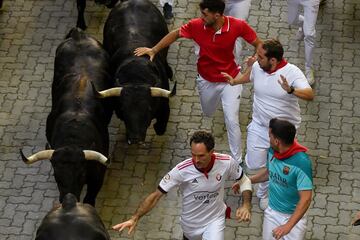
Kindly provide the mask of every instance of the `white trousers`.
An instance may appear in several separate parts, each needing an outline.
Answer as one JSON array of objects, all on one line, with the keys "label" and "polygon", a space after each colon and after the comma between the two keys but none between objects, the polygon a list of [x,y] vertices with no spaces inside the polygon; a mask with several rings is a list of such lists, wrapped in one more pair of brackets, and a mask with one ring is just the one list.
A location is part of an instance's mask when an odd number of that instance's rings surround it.
[{"label": "white trousers", "polygon": [[241,134],[239,120],[239,112],[242,89],[242,85],[241,84],[233,86],[227,83],[217,82],[216,83],[207,81],[199,75],[196,80],[197,87],[200,97],[200,102],[203,112],[205,116],[210,117],[213,115],[217,108],[220,101],[222,105],[229,144],[230,151],[234,159],[240,163],[242,160],[242,155]]},{"label": "white trousers", "polygon": [[[320,0],[288,0],[288,23],[291,25],[295,25],[303,27],[304,35],[305,57],[305,68],[307,69],[312,68],[313,64],[313,52],[315,47],[316,39],[316,29],[315,29]],[[300,5],[302,6],[304,11],[304,15],[300,15],[299,9]]]},{"label": "white trousers", "polygon": [[[267,155],[268,149],[270,146],[270,142],[268,133],[269,129],[268,127],[259,124],[253,121],[251,121],[247,128],[247,149],[245,158],[246,166],[250,169],[254,170],[266,167]],[[258,198],[266,198],[267,196],[268,184],[268,180],[267,182],[259,183],[258,186],[257,192],[256,194]]]},{"label": "white trousers", "polygon": [[[224,12],[224,15],[231,16],[241,19],[245,20],[248,18],[251,5],[251,0],[227,0]],[[242,60],[240,54],[241,54],[242,46],[242,40],[239,36],[236,41],[235,45],[234,54],[236,63],[240,65]]]},{"label": "white trousers", "polygon": [[183,232],[184,236],[190,240],[224,240],[225,220],[225,213],[224,215],[216,219],[212,222],[206,226],[201,228],[187,228],[183,226],[182,227]]},{"label": "white trousers", "polygon": [[160,5],[162,8],[165,4],[166,3],[167,3],[171,6],[173,6],[173,0],[159,0]]},{"label": "white trousers", "polygon": [[[263,240],[274,240],[276,239],[272,236],[272,232],[275,228],[280,226],[284,224],[288,221],[291,216],[290,214],[285,214],[274,210],[269,207],[265,210],[263,226],[263,230],[262,237],[263,235]],[[306,232],[307,219],[306,214],[305,214],[292,229],[288,234],[284,236],[281,240],[303,240]]]}]

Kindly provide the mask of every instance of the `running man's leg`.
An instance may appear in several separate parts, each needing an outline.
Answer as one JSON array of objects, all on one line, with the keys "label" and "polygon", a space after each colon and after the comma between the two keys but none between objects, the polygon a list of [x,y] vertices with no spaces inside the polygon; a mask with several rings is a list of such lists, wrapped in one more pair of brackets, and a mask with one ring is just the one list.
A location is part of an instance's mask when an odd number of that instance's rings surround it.
[{"label": "running man's leg", "polygon": [[299,8],[300,4],[299,6],[301,0],[288,0],[288,24],[291,25],[295,25],[300,26],[299,15],[300,17]]},{"label": "running man's leg", "polygon": [[213,115],[216,110],[221,98],[220,99],[220,94],[223,87],[222,84],[218,83],[213,83],[206,80],[199,75],[198,76],[196,80],[196,83],[199,94],[201,107],[203,112],[206,117],[210,117]]},{"label": "running man's leg", "polygon": [[241,84],[233,86],[226,83],[224,83],[223,91],[221,93],[222,108],[223,108],[225,123],[227,131],[229,146],[232,155],[234,159],[240,163],[242,162],[242,150],[241,133],[239,120],[240,100],[241,100],[242,86]]},{"label": "running man's leg", "polygon": [[319,7],[319,0],[313,0],[309,1],[303,1],[304,15],[303,20],[304,18],[303,25],[304,36],[305,56],[305,69],[308,70],[312,68],[313,68],[313,52],[315,47],[316,39],[316,28],[315,30],[316,23]]},{"label": "running man's leg", "polygon": [[220,217],[214,221],[209,224],[206,228],[204,233],[203,234],[202,239],[205,240],[224,240],[225,221],[225,213],[224,216]]},{"label": "running man's leg", "polygon": [[[266,167],[267,155],[268,149],[270,146],[270,141],[268,135],[268,127],[263,126],[253,121],[249,125],[247,129],[247,149],[245,159],[246,165],[249,169],[254,170]],[[256,194],[261,201],[260,208],[264,210],[267,206],[268,186],[268,180],[267,182],[259,183],[258,188]]]}]

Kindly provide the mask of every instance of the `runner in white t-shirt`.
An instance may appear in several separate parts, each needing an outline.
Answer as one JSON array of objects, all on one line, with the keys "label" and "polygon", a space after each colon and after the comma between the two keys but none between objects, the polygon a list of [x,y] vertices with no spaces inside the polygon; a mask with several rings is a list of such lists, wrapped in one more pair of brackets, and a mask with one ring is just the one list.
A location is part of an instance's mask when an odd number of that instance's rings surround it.
[{"label": "runner in white t-shirt", "polygon": [[[267,150],[270,146],[268,132],[269,121],[273,118],[279,118],[287,120],[299,128],[301,120],[298,99],[312,100],[314,96],[313,91],[301,70],[296,66],[287,62],[283,57],[284,50],[281,44],[278,40],[271,39],[265,41],[262,45],[257,48],[257,57],[258,61],[253,64],[250,76],[248,79],[243,78],[242,81],[233,78],[227,74],[223,73],[227,78],[230,84],[238,84],[252,81],[254,85],[253,110],[252,120],[248,126],[247,131],[247,150],[245,158],[246,164],[249,169],[257,169],[265,167],[267,156]],[[258,188],[257,195],[260,200],[260,208],[264,210],[267,206],[267,190],[268,182],[264,183],[260,183]],[[254,62],[254,56],[248,60]]]},{"label": "runner in white t-shirt", "polygon": [[182,197],[182,212],[180,217],[180,221],[183,231],[184,239],[195,240],[199,239],[212,240],[224,240],[225,218],[226,206],[224,202],[224,184],[227,179],[239,180],[243,203],[242,207],[238,208],[236,214],[236,218],[240,221],[249,221],[251,216],[251,203],[252,191],[250,181],[236,161],[230,155],[214,153],[214,139],[212,135],[204,131],[196,131],[190,139],[192,158],[186,160],[176,165],[169,173],[164,176],[159,185],[157,190],[146,197],[146,198],[140,205],[133,216],[128,221],[115,225],[112,229],[121,231],[125,228],[129,228],[129,234],[133,232],[139,219],[153,208],[161,197],[175,187],[179,187]]}]

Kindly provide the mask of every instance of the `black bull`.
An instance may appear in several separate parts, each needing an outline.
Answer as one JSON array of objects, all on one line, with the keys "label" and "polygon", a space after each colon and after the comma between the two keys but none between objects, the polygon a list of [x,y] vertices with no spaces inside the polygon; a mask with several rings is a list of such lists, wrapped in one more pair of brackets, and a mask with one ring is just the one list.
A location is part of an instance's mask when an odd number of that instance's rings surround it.
[{"label": "black bull", "polygon": [[35,240],[64,240],[68,239],[85,240],[110,240],[110,237],[104,225],[96,211],[95,208],[87,204],[77,203],[75,195],[69,194],[65,195],[64,200],[61,207],[51,210],[42,221],[37,231]]},{"label": "black bull", "polygon": [[170,112],[169,103],[169,96],[175,94],[176,85],[174,85],[173,92],[169,92],[169,81],[172,77],[172,71],[167,62],[167,54],[168,48],[164,49],[157,54],[152,62],[147,56],[139,57],[134,56],[134,50],[138,47],[152,47],[168,33],[167,25],[162,15],[156,7],[149,0],[128,0],[130,1],[119,2],[111,11],[104,27],[104,47],[111,56],[111,71],[115,81],[115,88],[100,93],[103,97],[112,96],[117,96],[115,106],[115,111],[118,117],[124,121],[126,129],[126,135],[128,143],[140,143],[145,140],[147,128],[150,126],[152,119],[156,119],[154,126],[155,134],[162,135],[166,130]]},{"label": "black bull", "polygon": [[106,89],[113,85],[108,73],[108,55],[97,40],[88,36],[79,29],[72,29],[67,39],[58,46],[56,52],[52,90],[52,107],[46,123],[46,137],[52,149],[41,151],[27,158],[21,153],[24,161],[29,164],[41,160],[50,159],[60,194],[60,203],[66,193],[73,193],[79,201],[83,185],[87,183],[87,192],[83,202],[95,205],[96,197],[102,185],[106,168],[109,144],[109,136],[107,127],[112,115],[112,109],[111,104],[104,102],[104,99],[95,98],[90,80],[98,89]]}]

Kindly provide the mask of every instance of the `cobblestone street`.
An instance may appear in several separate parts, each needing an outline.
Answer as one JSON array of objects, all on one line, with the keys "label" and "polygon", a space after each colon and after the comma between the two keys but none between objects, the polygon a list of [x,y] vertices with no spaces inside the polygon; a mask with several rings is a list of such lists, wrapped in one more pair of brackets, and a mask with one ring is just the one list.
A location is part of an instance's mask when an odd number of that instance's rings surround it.
[{"label": "cobblestone street", "polygon": [[[77,10],[75,0],[5,0],[0,13],[0,240],[34,240],[36,230],[42,219],[58,200],[58,191],[53,175],[53,171],[49,161],[41,161],[28,166],[20,159],[19,148],[29,155],[45,148],[46,141],[45,132],[46,119],[51,107],[51,86],[53,75],[55,50],[70,29],[76,25]],[[317,23],[317,46],[314,57],[315,69],[315,99],[311,102],[301,101],[302,121],[298,136],[299,142],[309,148],[309,153],[313,162],[314,196],[308,215],[308,225],[306,239],[347,240],[360,239],[360,227],[351,227],[351,220],[360,208],[360,0],[327,0],[326,4],[320,8]],[[121,234],[109,229],[112,225],[127,219],[135,210],[142,199],[156,188],[163,175],[179,162],[191,156],[189,142],[190,135],[197,129],[211,130],[216,138],[216,151],[229,153],[228,144],[222,111],[220,107],[213,118],[207,118],[202,115],[198,94],[195,89],[196,63],[192,41],[181,39],[170,47],[168,60],[174,72],[174,78],[177,82],[177,95],[170,100],[171,115],[166,133],[158,137],[151,126],[148,130],[145,146],[128,145],[125,140],[124,124],[114,114],[110,126],[111,141],[110,152],[111,165],[107,171],[105,182],[97,199],[96,206],[113,240],[128,239],[182,239],[179,217],[181,204],[178,192],[170,192],[151,213],[142,218],[134,235],[130,238],[126,231]],[[278,38],[284,46],[286,59],[304,70],[304,44],[294,39],[297,29],[287,24],[287,0],[253,0],[248,21],[262,39]],[[235,219],[227,220],[225,240],[238,239],[250,240],[261,239],[263,213],[258,206],[258,200],[254,195],[252,219],[250,223],[238,223]],[[106,7],[97,5],[92,1],[88,1],[85,16],[88,27],[87,32],[102,42],[103,27],[109,11]],[[175,20],[169,25],[169,30],[179,27],[190,19],[200,15],[197,1],[175,0],[174,10]],[[241,128],[245,145],[246,127],[251,118],[252,84],[245,84],[240,109]],[[228,182],[226,202],[234,211],[241,201],[239,197],[230,192],[231,182]],[[252,47],[244,46],[243,55],[252,54]],[[152,1],[159,6],[158,1]]]}]

